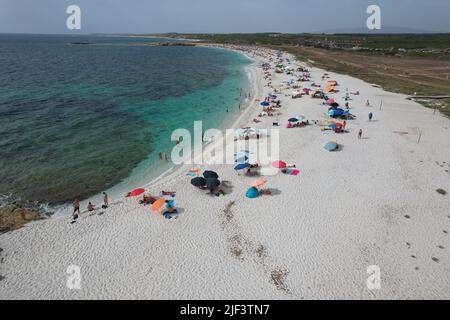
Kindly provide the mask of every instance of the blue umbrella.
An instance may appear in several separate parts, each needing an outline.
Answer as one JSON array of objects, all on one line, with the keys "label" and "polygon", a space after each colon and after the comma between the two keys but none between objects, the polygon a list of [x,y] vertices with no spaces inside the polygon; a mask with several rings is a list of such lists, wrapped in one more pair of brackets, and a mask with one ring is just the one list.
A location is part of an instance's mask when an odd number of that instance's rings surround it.
[{"label": "blue umbrella", "polygon": [[254,187],[250,188],[249,188],[246,193],[246,197],[251,199],[256,198],[258,197],[259,193],[258,189]]},{"label": "blue umbrella", "polygon": [[333,142],[327,142],[329,143],[325,144],[324,149],[331,152],[332,151],[334,151],[338,149],[338,145],[337,143],[332,141]]},{"label": "blue umbrella", "polygon": [[270,104],[266,101],[262,102],[259,104],[262,106],[269,106]]},{"label": "blue umbrella", "polygon": [[237,165],[234,167],[234,171],[235,170],[237,171],[242,170],[250,166],[250,164],[248,163],[242,163]]}]

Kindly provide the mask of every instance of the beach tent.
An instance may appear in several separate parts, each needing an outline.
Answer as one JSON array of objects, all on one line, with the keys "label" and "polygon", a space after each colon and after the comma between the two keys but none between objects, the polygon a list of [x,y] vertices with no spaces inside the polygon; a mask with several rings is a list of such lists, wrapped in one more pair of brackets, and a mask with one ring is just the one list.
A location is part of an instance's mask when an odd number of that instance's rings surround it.
[{"label": "beach tent", "polygon": [[286,163],[280,160],[276,160],[278,161],[274,161],[272,164],[273,167],[276,168],[284,168],[288,165]]},{"label": "beach tent", "polygon": [[191,184],[196,187],[201,188],[199,187],[204,187],[206,184],[206,179],[202,177],[196,177],[192,179],[191,180]]},{"label": "beach tent", "polygon": [[325,144],[324,149],[331,152],[332,151],[334,151],[338,149],[338,144],[336,142],[332,141]]},{"label": "beach tent", "polygon": [[219,177],[219,176],[216,172],[212,171],[205,171],[203,174],[204,178],[209,179],[207,178],[211,178],[218,179]]},{"label": "beach tent", "polygon": [[246,193],[246,197],[251,199],[256,198],[258,197],[259,193],[258,189],[254,187],[252,187],[248,189]]}]

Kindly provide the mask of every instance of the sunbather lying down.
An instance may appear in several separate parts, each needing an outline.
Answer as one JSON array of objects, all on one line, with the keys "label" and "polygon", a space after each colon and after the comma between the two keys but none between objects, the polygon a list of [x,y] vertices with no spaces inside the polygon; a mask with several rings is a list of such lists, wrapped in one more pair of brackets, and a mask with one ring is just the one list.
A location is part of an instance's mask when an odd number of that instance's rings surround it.
[{"label": "sunbather lying down", "polygon": [[264,195],[272,196],[272,191],[269,189],[264,189],[259,191],[259,195],[265,196]]},{"label": "sunbather lying down", "polygon": [[166,219],[170,219],[176,215],[178,214],[178,210],[172,206],[169,206],[162,214]]},{"label": "sunbather lying down", "polygon": [[150,205],[154,203],[157,199],[158,198],[151,196],[153,195],[148,195],[148,196],[144,194],[143,197],[143,199],[138,202],[141,204],[146,205]]}]

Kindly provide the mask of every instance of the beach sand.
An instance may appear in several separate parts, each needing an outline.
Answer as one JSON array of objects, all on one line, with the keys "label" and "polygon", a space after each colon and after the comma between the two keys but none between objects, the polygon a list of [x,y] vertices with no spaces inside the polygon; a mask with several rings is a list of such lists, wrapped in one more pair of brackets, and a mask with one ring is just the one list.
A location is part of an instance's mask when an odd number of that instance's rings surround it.
[{"label": "beach sand", "polygon": [[[289,163],[295,163],[301,172],[298,176],[278,175],[265,177],[273,195],[250,199],[245,197],[246,188],[256,179],[238,175],[231,165],[204,165],[199,168],[215,171],[232,186],[232,192],[218,198],[191,186],[187,171],[194,165],[185,165],[161,180],[146,186],[152,194],[158,194],[161,190],[176,191],[175,203],[180,212],[177,219],[168,220],[137,203],[137,199],[111,199],[112,207],[91,216],[85,213],[75,224],[70,224],[70,214],[31,223],[19,230],[0,235],[0,276],[0,299],[414,299],[450,299],[450,195],[442,195],[435,191],[440,188],[450,192],[450,120],[398,94],[389,93],[355,78],[328,72],[340,85],[333,99],[342,104],[346,89],[361,92],[350,103],[351,111],[358,119],[346,122],[349,133],[343,134],[320,130],[316,125],[291,129],[286,128],[287,119],[300,114],[311,120],[325,120],[327,108],[308,96],[295,100],[285,96],[293,90],[283,89],[280,122],[280,158]],[[262,99],[271,91],[262,77],[262,69],[256,65],[251,68],[255,84],[253,100],[236,122],[236,128],[248,125],[259,128],[272,128],[273,117],[263,117],[260,124],[251,123],[261,109],[256,99]],[[368,268],[373,265],[379,266],[381,274],[381,286],[378,291],[367,288]],[[67,270],[70,265],[80,266],[81,290],[70,290],[67,285],[69,277]],[[273,86],[280,87],[293,76],[273,73]],[[323,144],[336,139],[342,148],[337,152],[325,152]],[[311,68],[312,80],[321,84],[324,70]],[[375,120],[368,122],[368,112],[373,112]],[[357,139],[358,129],[363,129],[363,139]],[[291,66],[303,65],[291,58]],[[363,106],[366,99],[373,103],[371,107]],[[253,56],[261,62],[266,58]]]}]

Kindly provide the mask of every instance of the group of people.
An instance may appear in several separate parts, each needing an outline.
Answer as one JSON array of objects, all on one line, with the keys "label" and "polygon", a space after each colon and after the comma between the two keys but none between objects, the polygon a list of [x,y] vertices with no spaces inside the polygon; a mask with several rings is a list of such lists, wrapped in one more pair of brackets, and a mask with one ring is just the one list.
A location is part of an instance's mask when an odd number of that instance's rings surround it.
[{"label": "group of people", "polygon": [[[73,209],[72,217],[74,221],[75,220],[78,219],[80,214],[81,214],[80,207],[80,203],[78,199],[79,198],[75,198],[72,203]],[[108,194],[105,192],[103,192],[103,202],[102,209],[106,209],[109,207],[109,203]],[[90,212],[95,212],[96,208],[96,207],[92,202],[88,202],[87,207],[87,211]]]}]

